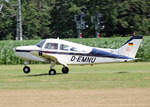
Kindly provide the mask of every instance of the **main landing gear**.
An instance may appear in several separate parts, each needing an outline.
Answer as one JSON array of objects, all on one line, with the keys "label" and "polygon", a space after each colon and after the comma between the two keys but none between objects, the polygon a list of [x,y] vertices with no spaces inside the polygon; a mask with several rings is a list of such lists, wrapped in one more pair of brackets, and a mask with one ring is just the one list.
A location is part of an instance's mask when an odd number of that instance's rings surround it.
[{"label": "main landing gear", "polygon": [[[51,69],[54,67],[55,63],[53,62],[51,62],[49,73],[49,75],[55,75],[56,74],[56,70],[55,69]],[[68,74],[69,70],[69,68],[64,66],[63,65],[62,72],[64,74]]]},{"label": "main landing gear", "polygon": [[[69,68],[67,67],[63,67],[62,70],[63,75],[64,74],[68,74],[69,70]],[[55,75],[56,74],[56,70],[54,69],[50,69],[49,71],[49,75]]]},{"label": "main landing gear", "polygon": [[69,70],[69,68],[64,66],[62,69],[62,73],[64,74],[68,74]]}]

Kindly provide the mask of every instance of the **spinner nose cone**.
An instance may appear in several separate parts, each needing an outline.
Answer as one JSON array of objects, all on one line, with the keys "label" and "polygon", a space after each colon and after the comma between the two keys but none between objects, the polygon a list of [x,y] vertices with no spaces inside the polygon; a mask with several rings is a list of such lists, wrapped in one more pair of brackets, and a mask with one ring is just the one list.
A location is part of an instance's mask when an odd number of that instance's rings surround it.
[{"label": "spinner nose cone", "polygon": [[13,51],[16,52],[23,50],[22,49],[22,47],[20,46],[18,47],[13,48]]}]

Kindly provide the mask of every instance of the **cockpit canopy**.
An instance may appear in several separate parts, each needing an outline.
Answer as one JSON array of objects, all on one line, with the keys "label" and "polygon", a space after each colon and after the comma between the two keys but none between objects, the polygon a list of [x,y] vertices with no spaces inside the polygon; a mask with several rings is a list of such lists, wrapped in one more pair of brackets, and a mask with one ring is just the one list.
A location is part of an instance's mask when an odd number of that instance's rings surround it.
[{"label": "cockpit canopy", "polygon": [[64,43],[60,42],[56,42],[52,41],[52,42],[45,40],[43,40],[36,44],[36,46],[38,46],[40,48],[51,50],[56,50],[69,51],[77,51],[77,48],[73,46],[69,45],[67,45]]}]

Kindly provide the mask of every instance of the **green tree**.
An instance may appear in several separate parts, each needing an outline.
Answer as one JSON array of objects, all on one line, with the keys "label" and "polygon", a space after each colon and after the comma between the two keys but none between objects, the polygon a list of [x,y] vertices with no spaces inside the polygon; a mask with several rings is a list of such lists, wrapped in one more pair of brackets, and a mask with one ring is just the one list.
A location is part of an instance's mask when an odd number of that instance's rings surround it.
[{"label": "green tree", "polygon": [[28,2],[24,1],[22,6],[23,8],[22,7],[23,17],[23,32],[24,38],[28,39],[41,38],[45,38],[50,36],[50,26],[49,28],[51,21],[50,22],[51,17],[50,14],[50,10],[51,8],[46,5],[40,5],[40,7],[35,4],[37,3]]},{"label": "green tree", "polygon": [[[103,36],[122,35],[127,35],[133,33],[131,32],[136,32],[139,34],[145,35],[149,35],[150,33],[150,1],[148,0],[93,0],[22,0],[22,8],[23,38],[26,39],[50,38],[55,37],[68,38],[77,37],[76,26],[74,20],[74,15],[76,14],[80,14],[82,8],[86,8],[86,15],[85,20],[88,24],[90,26],[86,29],[82,31],[85,38],[86,37],[95,37],[94,25],[90,22],[91,15],[94,16],[98,14],[98,13],[102,13],[102,19],[104,23],[105,27],[102,31],[100,28],[101,33],[103,33]],[[8,3],[1,0],[0,3],[1,5],[3,2],[3,8],[1,13],[0,11],[0,40],[9,39],[15,39],[16,37],[16,28],[17,0],[12,0]]]},{"label": "green tree", "polygon": [[0,13],[0,23],[1,21],[0,26],[0,40],[9,39],[15,39],[15,36],[13,36],[17,33],[15,32],[16,30],[16,26],[15,28],[16,23],[15,20],[16,14],[14,10],[15,8],[10,6],[8,3],[3,1],[4,2],[0,2],[3,3],[3,7],[1,12]]}]

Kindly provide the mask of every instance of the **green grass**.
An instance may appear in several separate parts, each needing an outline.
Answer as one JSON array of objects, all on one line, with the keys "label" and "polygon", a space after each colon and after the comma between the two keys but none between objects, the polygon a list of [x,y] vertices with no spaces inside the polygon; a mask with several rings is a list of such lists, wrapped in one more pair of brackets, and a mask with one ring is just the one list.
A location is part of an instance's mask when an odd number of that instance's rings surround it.
[{"label": "green grass", "polygon": [[91,89],[112,88],[150,88],[150,63],[140,62],[136,63],[120,63],[100,64],[92,66],[88,65],[82,66],[69,66],[70,70],[69,74],[62,74],[61,71],[61,67],[63,66],[56,66],[57,75],[53,76],[48,76],[49,65],[40,64],[38,65],[30,65],[30,66],[32,70],[30,74],[24,74],[22,71],[23,65],[1,65],[0,68],[0,89],[53,89]]}]

